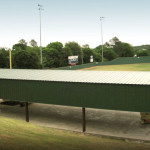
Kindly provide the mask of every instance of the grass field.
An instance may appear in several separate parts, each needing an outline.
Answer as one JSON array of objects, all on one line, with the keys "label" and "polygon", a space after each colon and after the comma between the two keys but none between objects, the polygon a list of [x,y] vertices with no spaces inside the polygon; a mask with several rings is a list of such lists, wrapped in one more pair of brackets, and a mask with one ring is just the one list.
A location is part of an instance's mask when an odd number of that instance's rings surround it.
[{"label": "grass field", "polygon": [[146,150],[150,149],[150,144],[139,143],[127,142],[127,141],[111,139],[99,137],[97,136],[85,135],[81,133],[77,133],[66,131],[59,130],[48,128],[37,126],[32,124],[17,120],[15,120],[3,117],[0,117],[0,150],[34,150],[32,149],[41,150],[134,150]]},{"label": "grass field", "polygon": [[139,64],[131,64],[119,65],[115,65],[101,66],[92,67],[83,69],[81,70],[85,70],[98,71],[150,71],[150,63],[143,63]]}]

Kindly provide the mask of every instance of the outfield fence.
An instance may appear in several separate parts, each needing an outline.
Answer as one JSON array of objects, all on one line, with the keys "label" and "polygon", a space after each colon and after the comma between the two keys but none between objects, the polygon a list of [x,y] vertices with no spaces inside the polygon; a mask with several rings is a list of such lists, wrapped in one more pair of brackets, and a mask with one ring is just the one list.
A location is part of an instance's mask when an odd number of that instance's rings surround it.
[{"label": "outfield fence", "polygon": [[56,68],[53,69],[55,70],[75,70],[87,68],[97,66],[111,65],[115,65],[128,64],[144,63],[150,63],[150,57],[148,56],[144,56],[146,57],[120,57],[111,61],[105,62],[97,62],[89,63],[81,65],[72,66],[68,66]]}]

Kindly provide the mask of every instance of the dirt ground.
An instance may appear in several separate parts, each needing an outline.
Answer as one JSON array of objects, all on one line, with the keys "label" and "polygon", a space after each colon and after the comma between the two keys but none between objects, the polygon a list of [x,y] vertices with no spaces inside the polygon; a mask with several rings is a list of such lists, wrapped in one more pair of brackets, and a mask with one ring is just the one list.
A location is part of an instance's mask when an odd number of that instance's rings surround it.
[{"label": "dirt ground", "polygon": [[[150,125],[142,125],[140,121],[140,113],[134,112],[115,111],[109,110],[92,109],[86,108],[86,121],[87,129],[86,133],[89,133],[96,134],[121,138],[126,138],[133,139],[150,141]],[[43,126],[55,128],[68,130],[77,131],[81,132],[82,130],[82,109],[80,108],[74,107],[60,106],[34,103],[30,105],[29,106],[30,122],[36,124]],[[25,108],[18,105],[14,106],[12,106],[0,105],[0,115],[3,116],[17,119],[21,120],[25,120]]]}]

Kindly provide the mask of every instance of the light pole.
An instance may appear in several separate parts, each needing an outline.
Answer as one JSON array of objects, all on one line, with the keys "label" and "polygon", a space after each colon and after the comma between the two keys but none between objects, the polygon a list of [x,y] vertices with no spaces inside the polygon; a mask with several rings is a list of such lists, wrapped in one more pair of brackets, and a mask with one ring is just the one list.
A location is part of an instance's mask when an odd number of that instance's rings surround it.
[{"label": "light pole", "polygon": [[81,45],[81,49],[82,57],[82,66],[83,64],[83,49]]},{"label": "light pole", "polygon": [[41,11],[43,10],[42,5],[38,4],[39,9],[40,21],[40,51],[41,63],[42,65],[42,48],[41,35]]},{"label": "light pole", "polygon": [[100,17],[101,27],[101,34],[102,46],[102,63],[103,61],[103,29],[102,22],[104,18],[105,17]]}]

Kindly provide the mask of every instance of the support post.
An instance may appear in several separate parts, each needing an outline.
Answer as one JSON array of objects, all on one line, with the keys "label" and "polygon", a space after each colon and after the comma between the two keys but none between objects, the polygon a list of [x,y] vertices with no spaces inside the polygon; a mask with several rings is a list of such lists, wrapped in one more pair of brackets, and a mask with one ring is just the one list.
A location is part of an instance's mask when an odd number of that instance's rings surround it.
[{"label": "support post", "polygon": [[86,108],[82,107],[82,132],[85,132],[86,130],[86,114],[85,109]]},{"label": "support post", "polygon": [[26,122],[29,122],[29,111],[28,106],[28,102],[25,102],[25,110],[26,118]]},{"label": "support post", "polygon": [[11,50],[9,50],[9,54],[10,64],[10,69],[12,69],[12,57]]}]

